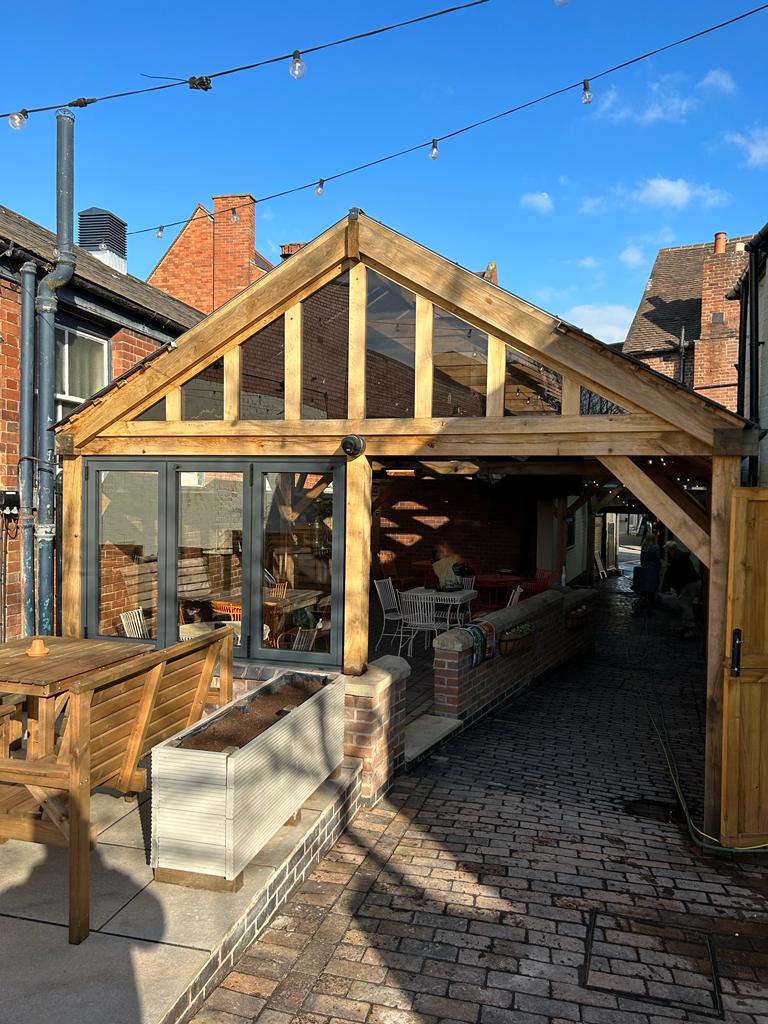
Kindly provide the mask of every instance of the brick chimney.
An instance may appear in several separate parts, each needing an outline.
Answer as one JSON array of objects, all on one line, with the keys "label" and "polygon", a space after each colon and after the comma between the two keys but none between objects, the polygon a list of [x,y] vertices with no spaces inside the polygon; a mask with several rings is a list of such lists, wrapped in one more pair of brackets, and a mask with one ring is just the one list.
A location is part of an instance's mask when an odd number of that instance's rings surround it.
[{"label": "brick chimney", "polygon": [[736,406],[736,384],[737,373],[734,367],[738,354],[739,304],[726,300],[725,295],[739,276],[746,263],[746,255],[742,245],[728,239],[726,232],[719,232],[715,234],[713,248],[705,253],[702,268],[701,315],[700,339],[696,340],[694,364],[694,389],[707,385],[722,384],[730,387],[707,388],[703,394],[733,410]]},{"label": "brick chimney", "polygon": [[213,200],[213,214],[200,204],[189,223],[184,227],[148,279],[149,283],[206,313],[218,307],[263,275],[272,265],[255,251],[256,200],[248,193],[215,196]]},{"label": "brick chimney", "polygon": [[286,243],[281,245],[280,258],[284,261],[304,247],[306,243],[300,242],[295,242],[291,243]]}]

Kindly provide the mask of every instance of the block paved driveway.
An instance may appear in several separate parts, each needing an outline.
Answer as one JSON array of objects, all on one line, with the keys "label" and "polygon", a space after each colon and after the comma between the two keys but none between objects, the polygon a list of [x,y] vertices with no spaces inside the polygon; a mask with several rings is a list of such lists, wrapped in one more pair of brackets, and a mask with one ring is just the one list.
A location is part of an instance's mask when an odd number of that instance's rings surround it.
[{"label": "block paved driveway", "polygon": [[630,596],[623,581],[613,581],[603,590],[596,657],[561,669],[446,746],[410,774],[399,778],[388,799],[360,817],[196,1015],[196,1024],[291,1024],[410,1024],[457,1021],[466,1024],[543,1024],[548,1021],[631,1024],[725,1018],[734,1024],[768,1021],[768,858],[730,859],[704,854],[691,843],[683,825],[638,817],[625,811],[625,801],[647,798],[672,804],[673,793],[652,722],[668,737],[693,809],[699,808],[704,685],[699,643],[677,638],[674,617],[658,612],[649,624],[629,618]]}]

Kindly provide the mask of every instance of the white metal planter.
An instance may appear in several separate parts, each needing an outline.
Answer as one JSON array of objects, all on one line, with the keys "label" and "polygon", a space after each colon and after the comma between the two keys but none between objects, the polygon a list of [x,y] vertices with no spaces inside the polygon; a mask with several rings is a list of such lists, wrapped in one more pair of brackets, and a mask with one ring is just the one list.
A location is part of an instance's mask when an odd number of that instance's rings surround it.
[{"label": "white metal planter", "polygon": [[344,683],[337,678],[242,747],[218,752],[179,747],[182,738],[203,730],[241,702],[258,699],[258,695],[292,681],[297,674],[321,676],[314,673],[296,673],[286,670],[245,696],[230,703],[205,720],[156,746],[152,753],[152,867],[188,871],[234,879],[288,819],[295,815],[308,797],[342,763],[344,741]]}]

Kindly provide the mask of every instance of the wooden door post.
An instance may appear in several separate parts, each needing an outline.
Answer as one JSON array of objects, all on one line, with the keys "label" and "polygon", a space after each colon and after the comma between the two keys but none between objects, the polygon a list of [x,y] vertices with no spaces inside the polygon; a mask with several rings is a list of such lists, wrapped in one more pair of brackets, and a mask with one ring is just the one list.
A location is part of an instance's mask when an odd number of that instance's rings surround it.
[{"label": "wooden door post", "polygon": [[360,675],[365,671],[368,654],[371,539],[371,505],[372,471],[370,460],[364,455],[348,461],[346,469],[346,519],[344,601],[344,647],[343,670],[347,675]]},{"label": "wooden door post", "polygon": [[721,820],[722,753],[723,731],[723,675],[726,644],[726,617],[728,562],[732,492],[740,484],[741,456],[714,456],[712,460],[712,477],[710,491],[710,556],[708,598],[706,735],[704,795],[704,830],[710,835],[719,836]]}]

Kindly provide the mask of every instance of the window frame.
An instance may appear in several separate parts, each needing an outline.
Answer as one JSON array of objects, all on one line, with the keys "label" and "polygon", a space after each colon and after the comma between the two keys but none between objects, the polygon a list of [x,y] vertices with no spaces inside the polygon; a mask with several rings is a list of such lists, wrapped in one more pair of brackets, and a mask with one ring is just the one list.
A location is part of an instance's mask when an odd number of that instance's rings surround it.
[{"label": "window frame", "polygon": [[[55,390],[56,421],[62,419],[65,414],[62,408],[63,403],[79,405],[86,401],[94,394],[109,383],[111,378],[111,351],[110,338],[79,326],[56,320],[55,325],[55,360],[58,360],[60,351],[67,354],[62,364],[62,378],[64,386],[64,391]],[[69,376],[70,369],[69,362],[70,345],[59,346],[56,334],[59,330],[68,336],[82,337],[96,342],[102,346],[103,363],[103,382],[89,395],[76,395],[71,391]],[[59,371],[57,361],[54,370]],[[58,385],[58,371],[55,378]],[[70,344],[76,344],[75,340]]]}]

